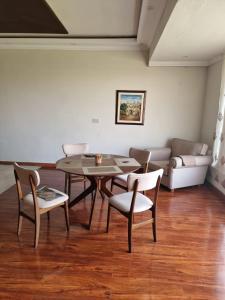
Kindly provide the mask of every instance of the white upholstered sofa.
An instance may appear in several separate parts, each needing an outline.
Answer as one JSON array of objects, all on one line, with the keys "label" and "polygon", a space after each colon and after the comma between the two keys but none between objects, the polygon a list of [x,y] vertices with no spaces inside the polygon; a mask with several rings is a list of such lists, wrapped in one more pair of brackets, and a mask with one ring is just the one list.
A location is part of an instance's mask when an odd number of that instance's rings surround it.
[{"label": "white upholstered sofa", "polygon": [[208,167],[212,161],[211,154],[209,156],[208,145],[202,143],[198,143],[176,138],[175,138],[170,141],[170,146],[163,148],[147,148],[151,153],[151,159],[149,165],[149,170],[156,170],[162,168],[164,169],[164,172],[161,184],[167,187],[172,191],[177,188],[179,188],[196,185],[200,185],[204,183]]}]

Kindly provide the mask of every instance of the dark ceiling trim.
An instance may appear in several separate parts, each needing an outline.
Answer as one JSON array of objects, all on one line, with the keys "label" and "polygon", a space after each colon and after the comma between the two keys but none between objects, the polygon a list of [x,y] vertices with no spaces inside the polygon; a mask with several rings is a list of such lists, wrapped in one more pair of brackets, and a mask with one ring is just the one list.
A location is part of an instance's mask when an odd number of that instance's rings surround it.
[{"label": "dark ceiling trim", "polygon": [[39,34],[43,35],[47,34],[51,35],[60,34],[68,34],[68,32],[64,26],[58,18],[54,12],[45,0],[0,0],[0,33],[7,35],[14,35],[18,34],[23,35],[34,35]]},{"label": "dark ceiling trim", "polygon": [[121,36],[122,35],[118,36],[88,36],[70,35],[32,35],[27,35],[23,36],[19,35],[0,35],[0,39],[5,38],[26,38],[35,38],[40,39],[38,38],[55,39],[53,38],[62,39],[121,39],[130,38],[134,39],[137,38],[137,35]]},{"label": "dark ceiling trim", "polygon": [[47,10],[50,12],[51,12],[52,16],[53,14],[57,20],[57,21],[63,29],[65,32],[63,33],[68,34],[68,32],[64,25],[59,19],[57,15],[55,13],[51,7],[46,1],[47,0],[43,0],[44,5],[45,5]]}]

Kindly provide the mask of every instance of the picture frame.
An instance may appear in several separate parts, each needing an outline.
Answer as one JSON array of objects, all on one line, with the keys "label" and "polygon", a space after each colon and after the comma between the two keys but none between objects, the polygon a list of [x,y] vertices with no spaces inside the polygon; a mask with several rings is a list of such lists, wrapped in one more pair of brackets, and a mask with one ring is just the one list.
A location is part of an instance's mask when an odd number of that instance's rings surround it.
[{"label": "picture frame", "polygon": [[143,91],[133,90],[117,90],[116,93],[116,105],[115,124],[134,125],[144,125],[145,107],[146,95],[146,91],[142,90]]}]

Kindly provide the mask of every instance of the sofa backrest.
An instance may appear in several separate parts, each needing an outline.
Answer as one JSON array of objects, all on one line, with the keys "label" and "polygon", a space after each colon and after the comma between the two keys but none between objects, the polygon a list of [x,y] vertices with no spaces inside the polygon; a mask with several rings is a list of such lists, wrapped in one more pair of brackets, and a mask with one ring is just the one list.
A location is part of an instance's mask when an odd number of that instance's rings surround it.
[{"label": "sofa backrest", "polygon": [[206,155],[208,149],[208,145],[207,144],[189,141],[177,138],[173,138],[171,142],[172,157],[182,155]]}]

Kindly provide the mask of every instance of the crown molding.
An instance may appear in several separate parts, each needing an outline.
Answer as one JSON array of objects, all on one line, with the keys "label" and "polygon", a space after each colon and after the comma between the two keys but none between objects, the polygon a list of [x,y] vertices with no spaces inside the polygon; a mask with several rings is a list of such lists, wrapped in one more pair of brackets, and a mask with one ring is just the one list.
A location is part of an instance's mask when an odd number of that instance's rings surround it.
[{"label": "crown molding", "polygon": [[196,61],[198,60],[188,61],[153,61],[155,60],[149,61],[149,66],[158,66],[177,67],[193,67],[198,66],[203,67],[207,67],[216,63],[223,60],[225,58],[225,54],[220,54],[222,55],[219,55],[210,60],[204,60]]},{"label": "crown molding", "polygon": [[214,64],[218,62],[223,60],[224,56],[222,53],[221,55],[219,55],[215,57],[209,61],[209,66]]},{"label": "crown molding", "polygon": [[118,38],[90,39],[92,38],[85,39],[73,38],[67,39],[63,38],[6,38],[2,37],[0,40],[0,49],[43,49],[50,50],[48,49],[71,50],[76,50],[99,51],[103,50],[105,51],[109,50],[130,51],[144,50],[142,45],[137,43],[137,38]]},{"label": "crown molding", "polygon": [[149,66],[154,66],[159,67],[157,66],[164,67],[162,66],[171,67],[206,67],[210,64],[209,63],[208,61],[149,61]]}]

